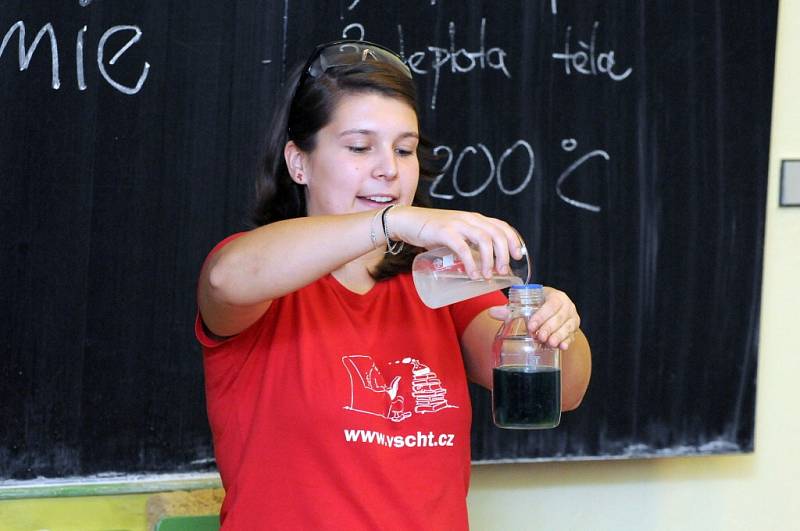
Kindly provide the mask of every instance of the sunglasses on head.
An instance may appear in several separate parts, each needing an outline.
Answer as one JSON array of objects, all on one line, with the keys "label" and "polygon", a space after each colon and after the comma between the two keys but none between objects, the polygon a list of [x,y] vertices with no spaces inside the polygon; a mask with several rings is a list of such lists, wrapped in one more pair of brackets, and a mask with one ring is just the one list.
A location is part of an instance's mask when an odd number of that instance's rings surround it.
[{"label": "sunglasses on head", "polygon": [[401,57],[391,50],[380,45],[366,41],[350,40],[339,40],[317,46],[304,65],[298,85],[301,86],[308,77],[316,79],[333,67],[354,65],[363,62],[375,62],[386,63],[394,66],[408,78],[413,78],[410,69],[403,61]]}]

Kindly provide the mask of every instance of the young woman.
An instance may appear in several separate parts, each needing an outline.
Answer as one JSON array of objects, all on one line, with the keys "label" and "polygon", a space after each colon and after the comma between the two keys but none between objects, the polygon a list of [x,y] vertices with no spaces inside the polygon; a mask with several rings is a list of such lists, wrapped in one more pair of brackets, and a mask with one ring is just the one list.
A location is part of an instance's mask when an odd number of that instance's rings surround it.
[{"label": "young woman", "polygon": [[[289,92],[277,111],[259,184],[254,229],[225,239],[211,252],[202,269],[198,287],[199,313],[195,332],[203,347],[208,412],[219,470],[226,493],[221,516],[223,529],[467,530],[466,496],[469,482],[471,413],[466,379],[491,388],[491,346],[506,300],[500,291],[435,310],[425,307],[417,295],[409,271],[416,252],[445,245],[458,254],[473,279],[507,272],[509,257],[522,258],[519,239],[508,223],[476,213],[426,208],[418,186],[421,175],[429,175],[419,130],[416,94],[410,71],[393,52],[366,42],[339,41],[318,47],[303,67],[290,76]],[[590,379],[590,353],[575,306],[564,293],[548,287],[546,302],[528,324],[540,340],[563,349],[563,409],[578,406]],[[483,270],[477,269],[468,245],[479,248]]]}]

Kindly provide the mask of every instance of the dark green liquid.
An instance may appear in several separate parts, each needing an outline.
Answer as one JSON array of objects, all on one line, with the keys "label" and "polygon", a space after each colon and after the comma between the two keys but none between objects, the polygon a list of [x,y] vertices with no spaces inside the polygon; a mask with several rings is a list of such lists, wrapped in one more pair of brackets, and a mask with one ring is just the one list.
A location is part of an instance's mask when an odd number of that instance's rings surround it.
[{"label": "dark green liquid", "polygon": [[557,369],[543,367],[537,370],[516,366],[505,366],[493,369],[493,411],[495,424],[500,427],[525,429],[550,428],[557,426],[560,420],[561,372]]}]

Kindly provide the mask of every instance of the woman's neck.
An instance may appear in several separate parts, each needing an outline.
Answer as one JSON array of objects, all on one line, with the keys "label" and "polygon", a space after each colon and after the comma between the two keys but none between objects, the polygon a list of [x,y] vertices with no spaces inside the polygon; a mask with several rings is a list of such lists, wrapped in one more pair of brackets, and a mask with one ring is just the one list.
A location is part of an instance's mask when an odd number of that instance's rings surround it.
[{"label": "woman's neck", "polygon": [[384,253],[382,249],[376,249],[345,264],[331,273],[338,282],[350,290],[356,293],[363,294],[368,292],[375,285],[375,281],[369,272],[375,269],[383,258]]}]

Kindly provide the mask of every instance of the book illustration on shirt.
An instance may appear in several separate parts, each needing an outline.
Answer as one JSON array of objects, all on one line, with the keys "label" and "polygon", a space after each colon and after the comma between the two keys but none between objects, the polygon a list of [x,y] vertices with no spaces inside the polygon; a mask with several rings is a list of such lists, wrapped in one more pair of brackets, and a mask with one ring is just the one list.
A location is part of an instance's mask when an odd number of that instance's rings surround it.
[{"label": "book illustration on shirt", "polygon": [[395,422],[400,422],[412,416],[411,405],[405,403],[413,400],[413,412],[419,414],[435,413],[443,409],[459,407],[448,403],[446,398],[447,390],[432,369],[417,359],[409,357],[390,363],[390,365],[408,365],[411,373],[410,383],[401,376],[395,376],[388,385],[383,375],[370,355],[350,355],[341,358],[350,379],[351,389],[349,404],[343,409],[379,416]]}]

